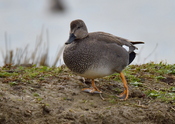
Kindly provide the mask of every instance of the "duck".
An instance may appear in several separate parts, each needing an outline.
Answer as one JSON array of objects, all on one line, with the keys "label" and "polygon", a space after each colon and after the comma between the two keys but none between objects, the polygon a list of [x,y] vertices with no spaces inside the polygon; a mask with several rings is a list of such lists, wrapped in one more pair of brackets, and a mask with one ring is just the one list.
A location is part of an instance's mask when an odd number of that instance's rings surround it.
[{"label": "duck", "polygon": [[[100,78],[111,75],[115,73],[119,73],[120,76],[123,83],[124,89],[124,91],[119,95],[115,95],[118,97],[123,100],[129,99],[128,98],[129,94],[129,90],[127,82],[124,73],[122,72],[125,67],[127,66],[135,59],[136,55],[135,50],[138,48],[133,45],[138,44],[142,44],[145,42],[139,41],[131,41],[124,38],[119,37],[109,33],[101,32],[93,32],[89,33],[85,23],[84,21],[80,19],[75,19],[77,20],[73,20],[70,24],[70,29],[69,38],[65,43],[65,48],[63,54],[63,59],[66,66],[73,72],[82,77],[93,80],[91,82],[91,87],[89,88],[83,88],[82,91],[90,93],[103,93],[97,87],[94,80],[97,78]],[[126,46],[129,49],[125,49]]]}]

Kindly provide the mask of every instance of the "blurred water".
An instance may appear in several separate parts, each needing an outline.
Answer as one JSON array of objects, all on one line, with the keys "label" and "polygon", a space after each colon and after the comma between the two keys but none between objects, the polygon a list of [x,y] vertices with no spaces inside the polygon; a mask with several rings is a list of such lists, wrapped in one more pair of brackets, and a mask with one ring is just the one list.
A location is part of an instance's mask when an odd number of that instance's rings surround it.
[{"label": "blurred water", "polygon": [[[174,58],[175,50],[175,1],[173,0],[143,0],[131,0],[133,1],[127,0],[124,1],[120,0],[99,0],[95,0],[91,1],[87,0],[65,0],[63,1],[67,9],[64,13],[53,14],[49,12],[49,0],[5,0],[0,0],[0,14],[1,12],[0,21],[0,49],[4,50],[5,43],[4,32],[8,32],[8,39],[10,42],[12,49],[23,47],[27,44],[30,44],[30,47],[33,48],[36,40],[36,36],[40,34],[42,27],[49,30],[50,52],[50,62],[54,59],[57,49],[57,48],[61,47],[68,38],[69,29],[69,25],[71,21],[78,18],[84,20],[87,25],[89,32],[98,31],[102,31],[114,34],[114,35],[129,39],[135,41],[144,41],[146,45],[138,45],[139,50],[137,51],[139,54],[137,58],[135,59],[134,64],[138,64],[153,61],[158,62],[163,60],[169,63],[175,63],[175,56]],[[47,41],[46,34],[44,33],[43,41]],[[2,65],[2,58],[0,55],[0,65]]]}]

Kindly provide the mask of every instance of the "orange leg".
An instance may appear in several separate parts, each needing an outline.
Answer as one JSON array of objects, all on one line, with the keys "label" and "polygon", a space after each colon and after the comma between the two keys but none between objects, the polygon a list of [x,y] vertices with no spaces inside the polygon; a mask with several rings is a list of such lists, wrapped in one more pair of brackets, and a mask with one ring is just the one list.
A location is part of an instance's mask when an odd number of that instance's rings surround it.
[{"label": "orange leg", "polygon": [[119,98],[124,100],[128,99],[129,92],[127,84],[127,82],[123,73],[121,71],[120,76],[121,78],[125,89],[124,89],[123,93],[122,93],[118,96]]},{"label": "orange leg", "polygon": [[102,93],[96,86],[93,78],[91,83],[93,84],[91,84],[92,88],[86,88],[82,89],[82,91],[92,93]]}]

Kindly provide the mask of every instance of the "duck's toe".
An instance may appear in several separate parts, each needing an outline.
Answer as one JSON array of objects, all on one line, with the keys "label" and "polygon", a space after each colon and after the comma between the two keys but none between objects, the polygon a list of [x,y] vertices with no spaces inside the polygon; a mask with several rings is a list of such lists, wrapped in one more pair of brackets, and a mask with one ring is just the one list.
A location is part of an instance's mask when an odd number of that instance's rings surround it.
[{"label": "duck's toe", "polygon": [[119,95],[117,95],[118,98],[122,100],[124,100],[128,99],[129,93],[129,91],[128,90],[124,90],[124,92]]}]

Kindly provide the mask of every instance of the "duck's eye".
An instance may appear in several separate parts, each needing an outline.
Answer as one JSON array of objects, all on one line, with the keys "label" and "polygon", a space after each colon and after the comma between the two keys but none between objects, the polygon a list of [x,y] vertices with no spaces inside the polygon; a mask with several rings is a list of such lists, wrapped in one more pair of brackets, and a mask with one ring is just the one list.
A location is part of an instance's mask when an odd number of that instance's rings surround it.
[{"label": "duck's eye", "polygon": [[78,26],[77,29],[80,29],[80,26]]}]

